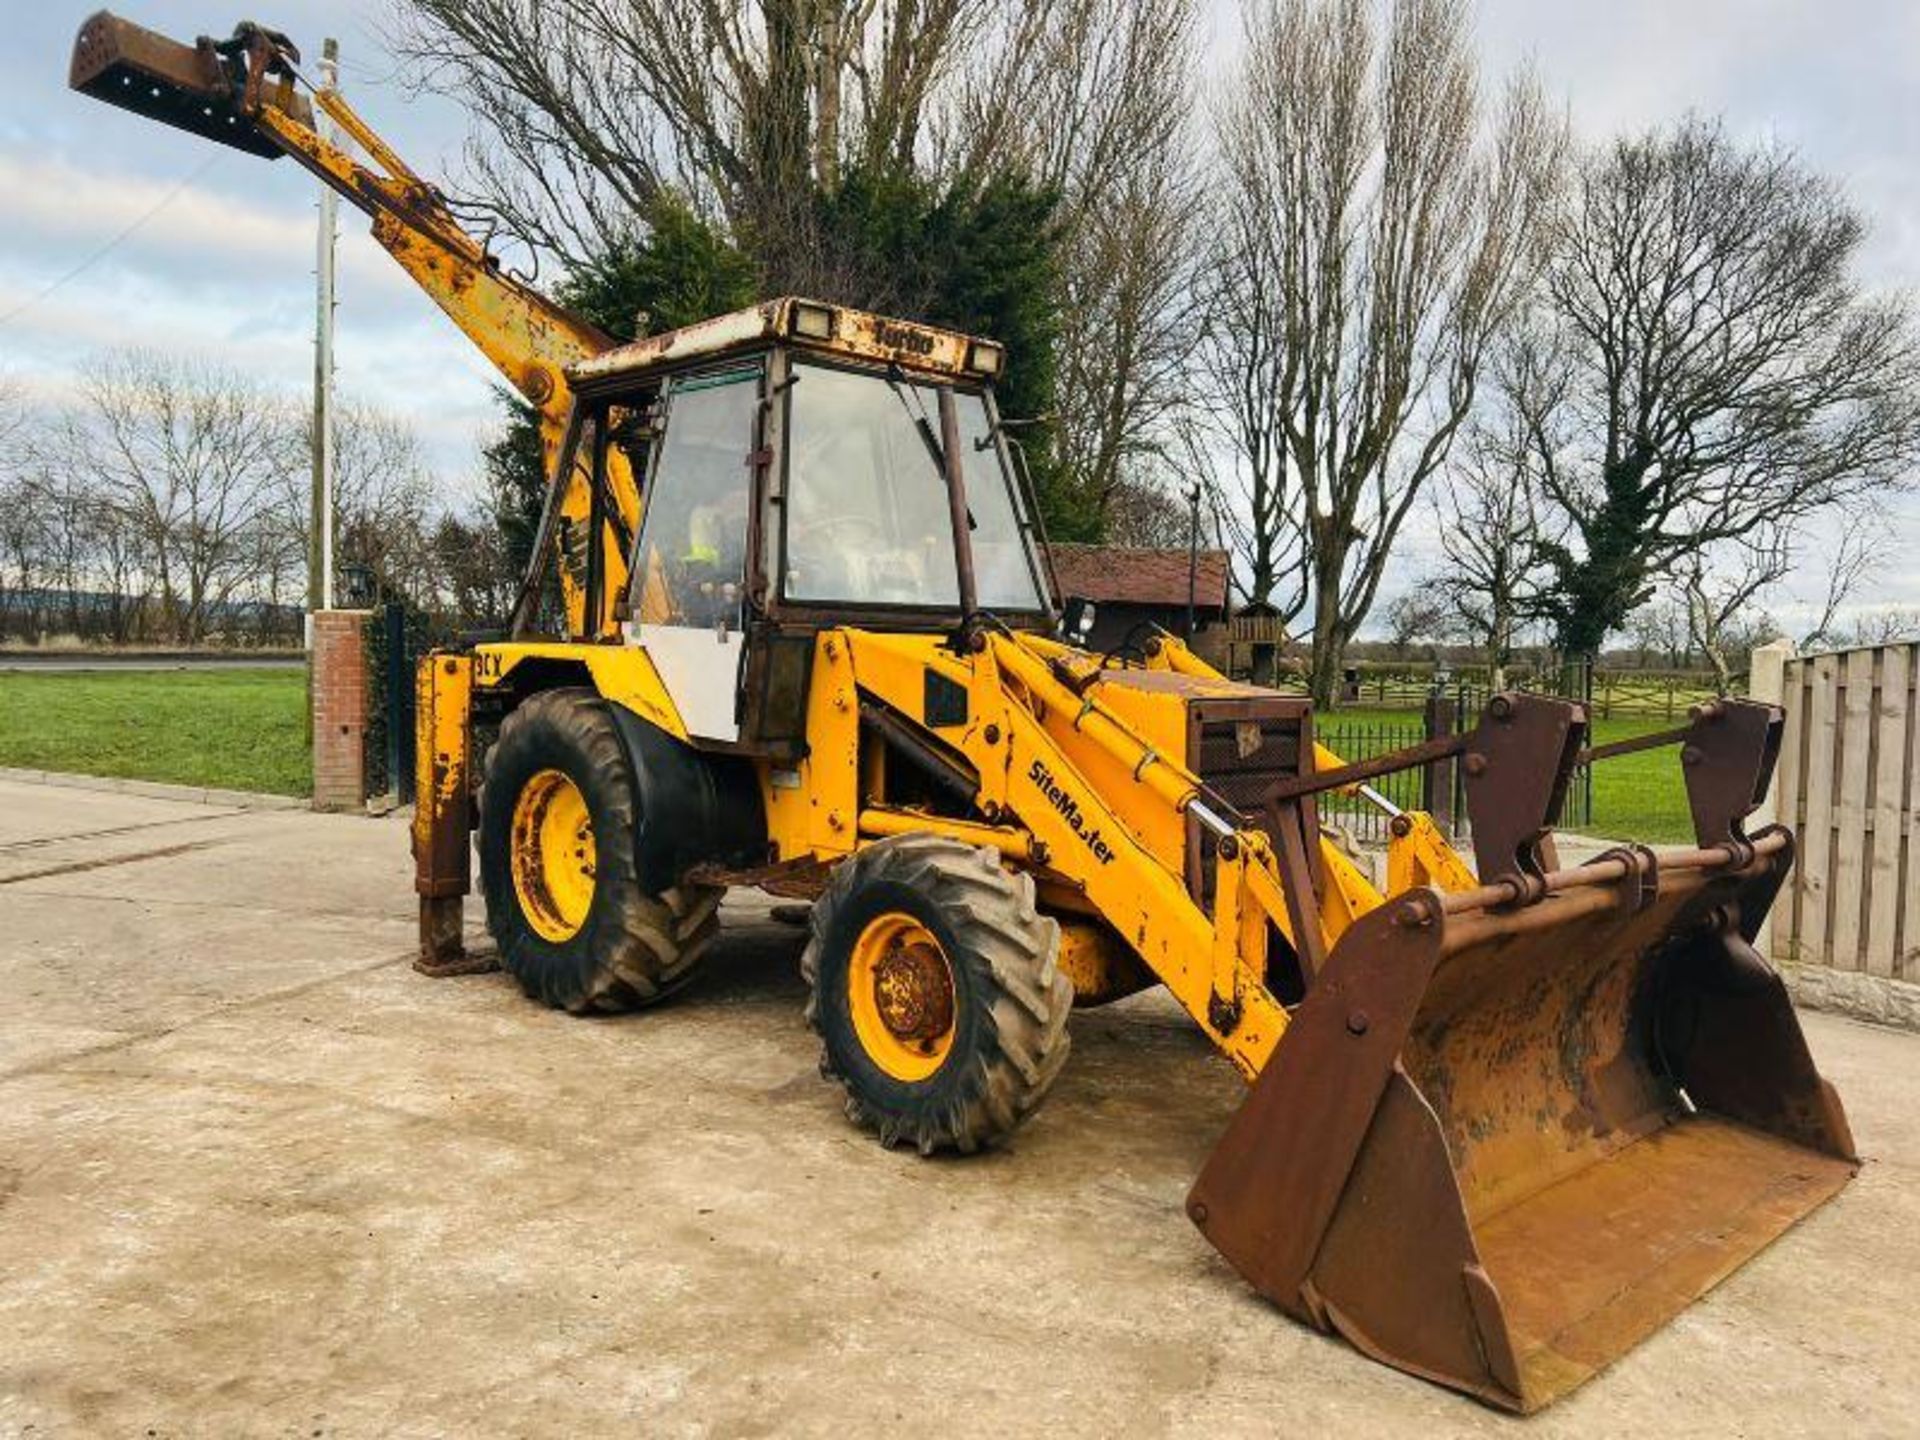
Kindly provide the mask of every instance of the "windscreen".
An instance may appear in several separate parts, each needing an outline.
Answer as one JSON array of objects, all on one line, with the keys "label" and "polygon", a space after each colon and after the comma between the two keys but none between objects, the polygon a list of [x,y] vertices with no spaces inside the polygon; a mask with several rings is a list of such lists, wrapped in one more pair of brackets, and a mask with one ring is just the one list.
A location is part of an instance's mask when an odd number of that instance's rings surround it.
[{"label": "windscreen", "polygon": [[[939,451],[939,394],[930,384],[801,362],[790,394],[783,556],[784,598],[801,603],[958,608],[960,597],[947,487]],[[1044,609],[985,402],[979,395],[956,395],[979,604],[989,609]]]}]

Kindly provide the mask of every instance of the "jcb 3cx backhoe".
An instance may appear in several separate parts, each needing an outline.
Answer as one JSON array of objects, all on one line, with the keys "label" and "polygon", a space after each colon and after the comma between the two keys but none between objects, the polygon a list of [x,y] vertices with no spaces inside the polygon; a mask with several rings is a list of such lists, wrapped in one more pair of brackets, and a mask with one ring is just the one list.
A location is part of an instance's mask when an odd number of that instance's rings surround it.
[{"label": "jcb 3cx backhoe", "polygon": [[[1781,744],[1777,710],[1723,699],[1652,742],[1680,743],[1697,846],[1662,852],[1631,844],[1575,869],[1558,869],[1549,830],[1573,766],[1592,758],[1579,705],[1519,694],[1496,697],[1469,735],[1353,766],[1319,748],[1304,701],[1224,679],[1169,634],[1143,631],[1117,653],[1090,654],[1058,618],[1044,543],[993,397],[1007,355],[991,341],[793,298],[620,346],[507,275],[335,92],[304,93],[292,45],[258,26],[188,48],[101,13],[80,30],[70,80],[86,93],[248,152],[291,156],[372,216],[374,234],[542,413],[553,480],[510,638],[428,658],[419,671],[418,880],[424,969],[459,970],[472,829],[497,958],[535,998],[579,1012],[657,1002],[681,986],[711,947],[727,885],[812,899],[808,1015],[852,1119],[887,1143],[968,1152],[1004,1139],[1042,1102],[1068,1055],[1068,1011],[1161,984],[1252,1086],[1190,1192],[1192,1222],[1262,1295],[1376,1358],[1512,1409],[1530,1410],[1579,1384],[1840,1189],[1856,1167],[1842,1105],[1815,1069],[1779,979],[1749,946],[1793,858],[1785,829],[1745,833]],[[1315,797],[1449,754],[1462,764],[1477,876],[1420,813],[1396,814],[1385,896],[1321,832]],[[311,105],[327,110],[367,161],[317,135]]]}]

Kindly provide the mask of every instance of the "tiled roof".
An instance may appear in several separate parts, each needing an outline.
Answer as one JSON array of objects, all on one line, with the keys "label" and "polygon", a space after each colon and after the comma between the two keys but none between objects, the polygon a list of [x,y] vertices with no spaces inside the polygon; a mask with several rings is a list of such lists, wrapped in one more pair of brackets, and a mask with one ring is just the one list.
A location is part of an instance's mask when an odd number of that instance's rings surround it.
[{"label": "tiled roof", "polygon": [[[1139,549],[1054,542],[1051,549],[1062,598],[1080,596],[1099,602],[1183,607],[1188,599],[1189,555],[1186,549]],[[1226,610],[1230,567],[1227,552],[1216,550],[1199,551],[1194,593],[1198,606]]]}]

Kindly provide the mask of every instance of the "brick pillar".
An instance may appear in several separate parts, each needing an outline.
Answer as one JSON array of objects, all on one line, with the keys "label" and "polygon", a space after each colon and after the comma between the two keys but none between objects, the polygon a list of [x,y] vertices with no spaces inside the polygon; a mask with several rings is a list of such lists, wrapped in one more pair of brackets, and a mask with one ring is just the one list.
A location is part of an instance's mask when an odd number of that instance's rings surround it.
[{"label": "brick pillar", "polygon": [[314,613],[312,667],[313,743],[313,809],[318,810],[361,810],[365,801],[363,737],[367,718],[368,683],[363,635],[371,613],[363,610],[334,610]]}]

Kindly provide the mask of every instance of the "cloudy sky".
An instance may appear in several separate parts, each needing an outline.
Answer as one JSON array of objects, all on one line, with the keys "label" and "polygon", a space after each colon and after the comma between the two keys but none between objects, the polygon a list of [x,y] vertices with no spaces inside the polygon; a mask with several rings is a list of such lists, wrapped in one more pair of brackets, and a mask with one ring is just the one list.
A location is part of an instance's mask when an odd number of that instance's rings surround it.
[{"label": "cloudy sky", "polygon": [[[217,148],[67,92],[64,81],[74,30],[93,4],[14,0],[0,54],[0,375],[56,400],[91,356],[110,345],[151,345],[213,354],[291,392],[311,383],[315,187],[299,169]],[[1738,134],[1786,143],[1843,181],[1873,222],[1866,264],[1874,283],[1909,291],[1920,288],[1920,112],[1911,89],[1920,54],[1920,4],[1892,0],[1479,0],[1481,49],[1494,70],[1530,59],[1588,137],[1653,125],[1688,109],[1723,113]],[[467,489],[493,416],[490,369],[370,241],[356,213],[343,210],[338,360],[342,390],[405,412],[419,428],[449,489]],[[182,38],[227,31],[243,11],[292,35],[313,58],[326,33],[341,39],[348,94],[426,174],[456,173],[465,120],[455,105],[406,95],[380,37],[387,0],[259,0],[223,10],[220,0],[120,0],[120,13]],[[1880,602],[1920,605],[1920,567],[1897,564],[1881,578]],[[1237,0],[1211,0],[1211,47],[1218,62],[1237,44]],[[72,271],[135,226],[76,277]]]}]

